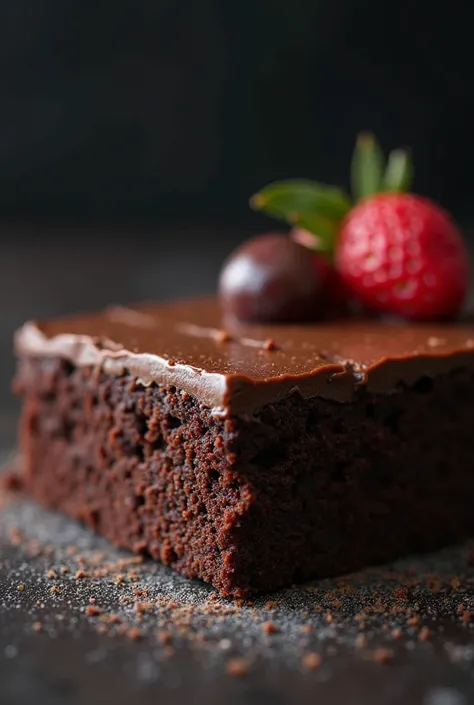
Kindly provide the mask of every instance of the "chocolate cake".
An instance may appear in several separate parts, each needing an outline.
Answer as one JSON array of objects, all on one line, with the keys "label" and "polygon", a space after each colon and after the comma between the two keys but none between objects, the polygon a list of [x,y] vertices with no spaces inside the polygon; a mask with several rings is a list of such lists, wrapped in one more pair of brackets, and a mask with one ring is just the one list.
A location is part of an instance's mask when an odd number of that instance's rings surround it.
[{"label": "chocolate cake", "polygon": [[19,363],[14,389],[24,397],[20,429],[23,482],[36,499],[83,521],[121,547],[153,556],[188,576],[210,582],[225,596],[237,598],[311,578],[344,573],[413,552],[430,550],[474,535],[474,325],[468,323],[402,324],[363,321],[251,326],[223,320],[214,298],[197,301],[110,309],[97,315],[26,324],[15,337]]}]

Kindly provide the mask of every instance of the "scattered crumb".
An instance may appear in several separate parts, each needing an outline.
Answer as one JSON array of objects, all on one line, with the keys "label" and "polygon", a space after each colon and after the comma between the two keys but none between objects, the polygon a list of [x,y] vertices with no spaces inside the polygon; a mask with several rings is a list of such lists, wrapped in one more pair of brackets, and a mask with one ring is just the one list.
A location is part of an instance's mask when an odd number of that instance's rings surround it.
[{"label": "scattered crumb", "polygon": [[17,528],[16,527],[9,529],[9,538],[10,542],[13,546],[17,546],[21,544],[23,540],[23,535],[21,531]]},{"label": "scattered crumb", "polygon": [[32,630],[36,632],[38,632],[42,630],[43,626],[41,622],[39,621],[35,621],[32,625]]},{"label": "scattered crumb", "polygon": [[385,648],[381,648],[374,651],[372,655],[373,660],[379,663],[384,665],[389,663],[393,660],[394,656],[393,651]]},{"label": "scattered crumb", "polygon": [[159,631],[157,634],[157,639],[159,643],[164,644],[170,644],[172,641],[172,635],[170,632],[166,631]]},{"label": "scattered crumb", "polygon": [[231,341],[232,339],[231,335],[226,331],[224,330],[218,330],[215,335],[215,338],[217,342],[219,342],[223,343]]},{"label": "scattered crumb", "polygon": [[50,589],[51,592],[54,593],[59,593],[59,587],[57,585],[53,585]]},{"label": "scattered crumb", "polygon": [[416,626],[419,624],[420,620],[419,616],[413,616],[408,619],[407,620],[407,624],[410,626]]},{"label": "scattered crumb", "polygon": [[82,569],[80,569],[76,571],[75,576],[76,579],[82,579],[87,577],[87,576],[86,572]]},{"label": "scattered crumb", "polygon": [[277,629],[274,623],[269,621],[267,621],[262,624],[262,631],[265,633],[270,634],[274,633],[278,630]]},{"label": "scattered crumb", "polygon": [[428,627],[424,626],[420,629],[420,631],[418,635],[418,639],[421,641],[428,641],[431,635],[431,631]]},{"label": "scattered crumb", "polygon": [[101,621],[107,624],[119,624],[121,621],[119,615],[112,613],[105,613],[100,616]]},{"label": "scattered crumb", "polygon": [[227,663],[226,668],[227,674],[234,677],[245,676],[249,671],[249,664],[245,659],[241,658],[232,658]]},{"label": "scattered crumb", "polygon": [[394,592],[394,596],[397,601],[407,601],[408,599],[408,593],[406,588],[402,587],[397,587]]},{"label": "scattered crumb", "polygon": [[100,610],[97,606],[92,605],[88,605],[85,610],[86,615],[89,616],[95,616],[99,615],[101,611]]},{"label": "scattered crumb", "polygon": [[355,644],[355,645],[357,649],[361,649],[366,647],[368,642],[367,637],[364,635],[360,634],[356,637]]},{"label": "scattered crumb", "polygon": [[126,636],[130,639],[134,640],[138,640],[142,638],[143,634],[140,629],[139,629],[135,627],[130,627],[126,632]]},{"label": "scattered crumb", "polygon": [[311,671],[316,670],[320,666],[322,661],[321,656],[317,653],[313,652],[309,652],[303,656],[302,660],[302,664],[305,669]]},{"label": "scattered crumb", "polygon": [[273,339],[266,339],[263,344],[263,349],[267,351],[273,351],[277,349],[277,345]]},{"label": "scattered crumb", "polygon": [[49,579],[53,579],[57,577],[57,573],[53,570],[51,569],[47,571],[47,576]]}]

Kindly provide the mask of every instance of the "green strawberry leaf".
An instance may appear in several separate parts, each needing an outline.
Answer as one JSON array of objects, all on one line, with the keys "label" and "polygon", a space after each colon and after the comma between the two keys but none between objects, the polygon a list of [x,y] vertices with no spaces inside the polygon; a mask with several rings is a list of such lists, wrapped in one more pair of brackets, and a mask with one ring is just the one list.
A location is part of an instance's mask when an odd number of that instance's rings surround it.
[{"label": "green strawberry leaf", "polygon": [[349,198],[341,189],[321,184],[308,180],[297,179],[271,183],[252,197],[250,203],[252,208],[266,212],[270,215],[294,224],[296,217],[305,214],[315,214],[332,221],[340,221],[350,209],[352,204]]},{"label": "green strawberry leaf", "polygon": [[351,186],[353,198],[357,201],[374,194],[381,190],[385,161],[384,155],[376,138],[371,133],[363,133],[358,136],[351,164]]},{"label": "green strawberry leaf", "polygon": [[384,191],[406,192],[410,190],[413,180],[413,164],[409,150],[396,149],[390,152],[387,165],[383,179],[382,187]]},{"label": "green strawberry leaf", "polygon": [[290,221],[293,226],[307,231],[315,236],[311,245],[305,244],[316,251],[328,253],[332,253],[334,249],[339,227],[339,223],[315,213],[302,213],[297,215]]}]

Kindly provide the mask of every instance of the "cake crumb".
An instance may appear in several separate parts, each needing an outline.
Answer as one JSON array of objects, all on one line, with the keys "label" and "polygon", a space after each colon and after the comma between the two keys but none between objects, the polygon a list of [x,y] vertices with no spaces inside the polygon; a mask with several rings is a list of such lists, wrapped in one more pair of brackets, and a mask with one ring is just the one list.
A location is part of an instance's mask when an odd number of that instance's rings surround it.
[{"label": "cake crumb", "polygon": [[134,640],[138,640],[142,638],[143,635],[141,631],[136,627],[130,627],[132,628],[128,628],[126,632],[126,636],[130,639]]},{"label": "cake crumb", "polygon": [[263,349],[267,351],[273,351],[277,349],[277,347],[276,343],[273,339],[269,338],[264,341],[263,345]]},{"label": "cake crumb", "polygon": [[25,588],[24,584],[20,584],[16,586],[18,591],[23,591]]},{"label": "cake crumb", "polygon": [[100,609],[96,606],[92,605],[88,605],[85,610],[86,615],[89,616],[96,616],[100,614]]},{"label": "cake crumb", "polygon": [[164,645],[169,644],[172,642],[172,636],[170,632],[166,631],[159,631],[157,634],[157,638],[158,642]]},{"label": "cake crumb", "polygon": [[101,614],[100,619],[101,621],[107,624],[118,624],[122,621],[121,620],[118,614],[112,613]]},{"label": "cake crumb", "polygon": [[425,626],[423,626],[420,631],[418,637],[419,641],[424,641],[422,642],[429,640],[430,636],[431,636],[431,632],[429,628]]},{"label": "cake crumb", "polygon": [[271,634],[276,633],[277,629],[274,623],[270,621],[267,621],[262,624],[262,630],[264,633]]},{"label": "cake crumb", "polygon": [[356,637],[355,644],[356,648],[359,649],[365,648],[367,645],[368,641],[366,636],[362,634],[360,634]]},{"label": "cake crumb", "polygon": [[472,622],[474,618],[474,613],[468,610],[464,610],[461,618],[463,622],[467,624]]},{"label": "cake crumb", "polygon": [[15,527],[9,530],[9,539],[10,543],[14,546],[18,546],[23,540],[23,535],[21,531],[17,528]]},{"label": "cake crumb", "polygon": [[230,342],[232,339],[231,335],[226,331],[224,330],[218,330],[215,335],[215,337],[216,341],[221,343]]},{"label": "cake crumb", "polygon": [[59,593],[59,587],[57,585],[53,585],[50,589],[51,592],[54,593]]},{"label": "cake crumb", "polygon": [[375,662],[385,665],[391,662],[394,656],[393,651],[385,648],[379,648],[373,652],[372,657]]},{"label": "cake crumb", "polygon": [[318,653],[314,652],[309,652],[303,656],[302,663],[304,668],[311,671],[316,670],[320,666],[322,661],[321,657]]},{"label": "cake crumb", "polygon": [[402,636],[402,630],[399,628],[394,628],[391,633],[392,637],[397,640],[401,638]]},{"label": "cake crumb", "polygon": [[247,661],[243,658],[236,658],[238,657],[230,659],[227,663],[226,668],[227,674],[234,677],[245,676],[249,671],[249,666]]},{"label": "cake crumb", "polygon": [[82,579],[87,577],[87,573],[82,569],[80,569],[76,571],[75,576],[76,579]]},{"label": "cake crumb", "polygon": [[32,625],[32,630],[36,632],[38,632],[42,630],[43,626],[41,622],[39,621],[35,621]]}]

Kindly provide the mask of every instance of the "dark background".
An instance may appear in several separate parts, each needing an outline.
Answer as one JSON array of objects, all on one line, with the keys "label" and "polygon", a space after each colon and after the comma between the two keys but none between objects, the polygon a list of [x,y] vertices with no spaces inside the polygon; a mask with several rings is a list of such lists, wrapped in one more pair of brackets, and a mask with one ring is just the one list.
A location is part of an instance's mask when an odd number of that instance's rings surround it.
[{"label": "dark background", "polygon": [[344,184],[354,136],[359,129],[373,129],[386,147],[412,145],[417,163],[416,189],[442,201],[465,223],[472,218],[474,93],[472,50],[474,4],[468,0],[437,4],[426,0],[401,0],[396,3],[370,0],[94,0],[1,0],[0,11],[0,214],[10,218],[150,221],[157,224],[181,222],[260,227],[263,221],[247,211],[247,196],[270,179],[291,176],[307,176]]}]

